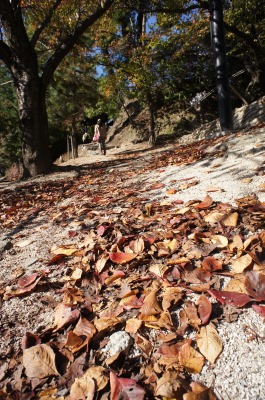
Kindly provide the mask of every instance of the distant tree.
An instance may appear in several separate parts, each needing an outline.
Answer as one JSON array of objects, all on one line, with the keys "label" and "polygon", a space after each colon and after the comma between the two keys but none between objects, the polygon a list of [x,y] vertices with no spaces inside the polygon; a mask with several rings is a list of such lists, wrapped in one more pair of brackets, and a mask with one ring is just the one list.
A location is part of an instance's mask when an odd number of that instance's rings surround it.
[{"label": "distant tree", "polygon": [[36,0],[0,0],[0,58],[6,65],[11,73],[15,88],[18,102],[19,125],[21,130],[22,154],[25,175],[34,175],[46,172],[51,165],[51,160],[48,139],[48,122],[46,106],[46,94],[53,77],[54,73],[63,60],[76,44],[82,35],[104,15],[115,1],[113,0],[105,0],[89,2],[80,0],[49,0],[40,2]]}]

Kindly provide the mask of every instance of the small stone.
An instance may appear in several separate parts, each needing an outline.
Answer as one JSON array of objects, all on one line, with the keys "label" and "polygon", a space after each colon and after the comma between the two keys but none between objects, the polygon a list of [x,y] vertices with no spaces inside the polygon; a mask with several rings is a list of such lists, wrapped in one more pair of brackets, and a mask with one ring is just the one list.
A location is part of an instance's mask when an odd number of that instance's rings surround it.
[{"label": "small stone", "polygon": [[131,346],[133,342],[131,336],[127,333],[123,331],[119,331],[114,333],[109,337],[109,340],[107,344],[102,350],[102,352],[107,353],[107,355],[111,357],[112,356],[121,352],[121,351],[125,351],[127,352]]}]

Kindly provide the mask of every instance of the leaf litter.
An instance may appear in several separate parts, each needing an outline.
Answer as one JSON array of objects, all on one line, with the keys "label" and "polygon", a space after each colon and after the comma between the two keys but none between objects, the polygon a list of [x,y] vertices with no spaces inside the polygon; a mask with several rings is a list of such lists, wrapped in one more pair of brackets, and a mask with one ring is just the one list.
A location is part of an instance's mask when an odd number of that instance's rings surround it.
[{"label": "leaf litter", "polygon": [[[43,234],[41,221],[52,227],[54,238],[49,237],[50,253],[44,252],[30,268],[11,268],[11,276],[2,276],[0,285],[1,302],[4,306],[18,298],[30,307],[30,299],[40,302],[39,314],[47,307],[51,310],[51,322],[45,326],[34,326],[34,319],[28,322],[32,329],[21,336],[19,346],[13,345],[9,324],[2,324],[1,335],[10,344],[3,350],[0,372],[1,387],[0,394],[2,399],[39,399],[52,398],[72,400],[87,399],[217,399],[212,388],[192,380],[192,374],[198,374],[207,363],[214,364],[225,347],[218,333],[219,324],[233,314],[236,320],[243,307],[251,307],[264,319],[265,283],[265,257],[264,204],[255,196],[247,196],[237,200],[235,205],[215,201],[208,193],[202,201],[192,200],[183,205],[181,201],[167,201],[151,200],[151,191],[165,187],[164,183],[158,182],[144,188],[141,180],[130,181],[129,189],[125,183],[136,173],[140,175],[152,169],[162,168],[169,164],[180,165],[202,159],[203,155],[198,146],[189,145],[186,152],[176,149],[139,165],[132,164],[120,173],[119,169],[112,168],[109,174],[97,164],[87,173],[82,173],[78,179],[55,182],[27,183],[13,191],[3,190],[1,200],[1,221],[4,232],[13,232],[14,247],[8,252],[16,257],[15,245],[24,251],[34,245],[34,240],[25,236],[28,229]],[[130,346],[116,351],[112,346],[110,358],[104,349],[110,342],[111,335],[127,332],[130,337]],[[167,189],[167,195],[174,194],[180,189]],[[186,183],[186,188],[196,185],[196,180]],[[107,161],[105,169],[113,164]],[[65,236],[55,234],[63,231]],[[185,185],[180,181],[182,191]]]}]

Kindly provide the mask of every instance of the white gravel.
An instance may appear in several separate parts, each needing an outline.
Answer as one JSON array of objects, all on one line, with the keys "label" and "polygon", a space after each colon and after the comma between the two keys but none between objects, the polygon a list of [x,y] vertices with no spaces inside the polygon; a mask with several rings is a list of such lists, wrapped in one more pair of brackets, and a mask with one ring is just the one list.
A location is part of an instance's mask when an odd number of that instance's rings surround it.
[{"label": "white gravel", "polygon": [[[234,204],[234,200],[254,193],[258,196],[259,200],[265,202],[265,175],[258,175],[257,171],[265,161],[265,141],[264,128],[257,134],[244,135],[226,138],[223,145],[224,153],[222,157],[214,158],[214,150],[219,146],[214,146],[206,151],[209,157],[201,161],[192,163],[185,166],[179,166],[171,165],[165,168],[157,170],[152,178],[153,182],[161,182],[165,184],[165,188],[153,192],[155,199],[167,198],[171,201],[179,199],[185,202],[190,200],[197,199],[201,200],[205,197],[207,193],[216,201],[229,202]],[[178,190],[176,194],[168,196],[166,192],[169,189],[178,189],[178,187],[193,181],[199,181],[198,184],[184,190]],[[211,188],[219,188],[221,191],[209,192],[206,191]]]},{"label": "white gravel", "polygon": [[[160,182],[166,184],[163,189],[153,191],[153,199],[160,200],[165,199],[172,201],[179,199],[185,202],[196,199],[203,200],[208,193],[215,201],[228,202],[234,206],[234,200],[249,195],[255,194],[261,202],[265,202],[265,175],[258,175],[258,170],[265,167],[265,129],[261,128],[258,133],[224,138],[223,148],[224,152],[221,157],[215,158],[214,153],[216,146],[206,150],[210,158],[184,166],[176,166],[172,165],[152,172],[149,181],[156,183]],[[236,322],[228,323],[224,321],[216,326],[224,346],[223,351],[217,360],[215,366],[205,365],[201,374],[193,376],[194,380],[204,383],[208,386],[212,385],[221,400],[265,400],[265,328],[264,319],[252,309],[245,309]],[[166,192],[169,188],[177,189],[179,185],[198,180],[198,184],[169,196]],[[211,187],[219,188],[223,191],[206,192]]]}]

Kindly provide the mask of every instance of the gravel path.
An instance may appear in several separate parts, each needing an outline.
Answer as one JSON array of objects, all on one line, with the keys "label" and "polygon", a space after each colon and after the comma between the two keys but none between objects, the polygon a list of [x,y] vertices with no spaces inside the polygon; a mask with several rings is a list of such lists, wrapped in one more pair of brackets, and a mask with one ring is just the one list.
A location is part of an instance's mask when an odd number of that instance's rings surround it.
[{"label": "gravel path", "polygon": [[[151,200],[181,200],[185,202],[196,199],[203,200],[207,193],[216,201],[234,203],[234,200],[249,195],[256,195],[261,202],[265,202],[265,142],[264,127],[244,133],[225,137],[223,141],[214,146],[202,148],[206,155],[203,160],[180,166],[176,165],[170,165],[150,170],[132,179],[142,183],[143,191],[153,184],[162,183],[165,187],[146,193]],[[207,365],[203,368],[202,373],[193,378],[212,386],[221,400],[263,400],[265,396],[265,330],[264,319],[251,309],[244,309],[237,320],[231,323],[223,322],[219,324],[217,328],[225,348],[214,366]],[[55,230],[50,226],[45,213],[41,213],[34,228],[29,231],[25,229],[15,236],[16,241],[26,238],[33,241],[29,246],[13,247],[0,262],[1,272],[0,280],[4,282],[6,274],[16,275],[19,268],[29,272],[32,265],[41,264],[40,260],[46,259],[53,242],[67,237],[68,232],[61,227]],[[36,293],[32,297],[41,298],[44,311],[38,317],[38,310],[29,306],[26,299],[15,298],[2,304],[1,313],[2,324],[12,327],[15,323],[19,321],[18,334],[15,338],[10,335],[10,342],[0,341],[0,348],[5,355],[11,344],[17,346],[21,337],[26,331],[31,330],[32,317],[37,327],[48,325],[52,323],[52,314],[47,306],[47,300],[44,293]],[[121,154],[125,157],[130,155],[130,148],[125,147],[121,149],[113,149],[108,152],[107,157],[98,155],[91,151],[87,156],[61,165],[65,167],[76,167],[97,162],[114,160]],[[137,158],[119,164],[121,175],[123,170],[146,165],[154,160],[157,155],[161,155],[161,151],[171,152],[175,147],[171,145],[162,150],[158,149],[143,152],[138,154]],[[67,172],[34,178],[31,182],[45,181],[62,179],[66,177],[72,178],[78,175],[75,169]],[[106,173],[111,173],[113,166],[106,166]],[[23,317],[15,311],[21,306]],[[168,195],[167,190],[175,189],[175,193]],[[18,184],[15,183],[7,186],[14,189]],[[142,145],[135,150],[147,150]],[[0,189],[8,185],[2,181]],[[124,186],[129,187],[131,182],[126,182]],[[190,136],[185,142],[192,141]]]}]

